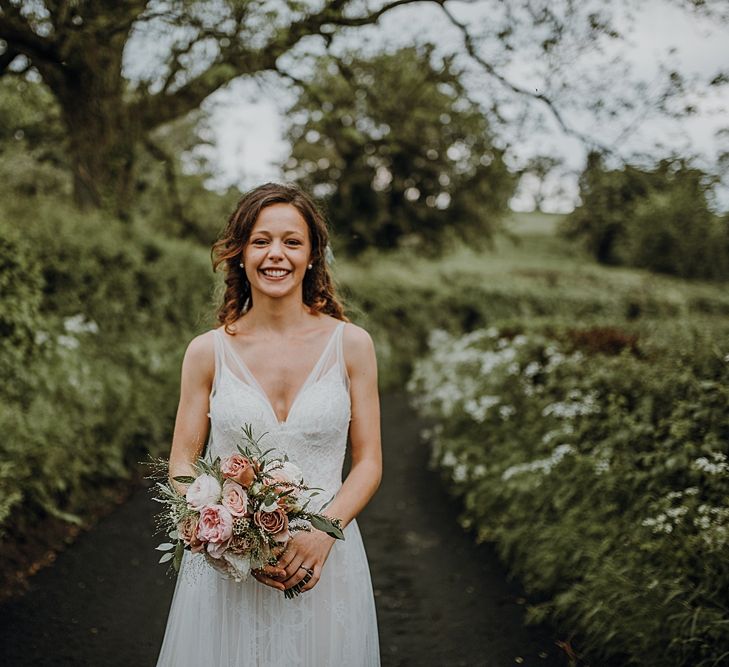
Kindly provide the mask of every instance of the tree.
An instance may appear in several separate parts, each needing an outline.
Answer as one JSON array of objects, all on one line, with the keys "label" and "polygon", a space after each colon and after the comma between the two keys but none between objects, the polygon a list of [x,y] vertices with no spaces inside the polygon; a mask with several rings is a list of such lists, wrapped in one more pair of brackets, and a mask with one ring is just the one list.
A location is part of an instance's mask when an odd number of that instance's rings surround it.
[{"label": "tree", "polygon": [[563,193],[559,186],[557,188],[549,189],[549,176],[554,173],[557,169],[563,166],[563,160],[556,157],[545,155],[538,155],[529,159],[525,167],[521,172],[522,178],[520,185],[524,185],[523,181],[528,179],[532,184],[528,190],[534,202],[535,209],[539,211],[543,211],[544,202],[551,196],[561,196]]},{"label": "tree", "polygon": [[618,169],[606,169],[601,155],[591,154],[580,180],[581,205],[565,219],[562,232],[570,238],[582,240],[597,260],[604,263],[630,265],[688,278],[729,279],[729,224],[711,212],[707,197],[715,178],[690,164],[687,160],[678,158],[661,160],[651,169],[639,169],[629,166]]},{"label": "tree", "polygon": [[293,119],[288,134],[293,148],[286,175],[324,198],[341,247],[356,254],[371,246],[393,248],[406,241],[418,243],[423,249],[437,252],[442,244],[456,237],[489,239],[514,189],[515,178],[503,163],[503,150],[495,147],[484,112],[468,99],[451,58],[434,67],[433,46],[421,48],[407,48],[369,58],[351,53],[340,59],[321,57],[288,116]]},{"label": "tree", "polygon": [[[584,76],[571,88],[557,73],[573,71],[581,58],[588,67],[589,56],[599,52],[605,41],[619,38],[613,19],[630,0],[607,4],[600,0],[549,2],[542,0],[483,0],[472,5],[484,11],[483,33],[475,36],[452,10],[450,0],[321,0],[315,3],[296,0],[121,0],[112,3],[98,0],[0,0],[0,74],[41,78],[57,102],[65,129],[77,203],[83,206],[111,205],[122,212],[127,207],[132,191],[139,147],[149,140],[153,130],[198,108],[205,98],[238,77],[269,71],[287,73],[284,56],[314,36],[329,46],[348,29],[373,24],[390,10],[417,3],[440,7],[446,23],[462,33],[464,50],[486,75],[485,82],[501,92],[542,106],[565,132],[571,133],[594,145],[599,142],[575,129],[564,114],[578,102],[592,114],[615,114],[615,108],[636,106],[615,91],[604,67],[589,91]],[[127,46],[142,34],[151,53],[148,73],[131,79],[124,66]],[[531,70],[545,80],[538,90],[530,84],[514,83],[506,73],[515,53],[530,53]],[[678,73],[671,71],[656,101],[668,114],[682,113],[669,105],[675,90],[689,109],[692,90],[686,87]],[[674,4],[726,20],[728,13],[720,1],[670,0]],[[725,85],[729,77],[717,74],[718,85]]]},{"label": "tree", "polygon": [[[128,207],[139,148],[155,128],[197,109],[205,98],[238,76],[276,69],[278,58],[308,35],[319,35],[329,39],[333,28],[374,23],[387,10],[416,0],[395,0],[374,11],[352,14],[349,0],[332,0],[314,12],[306,12],[307,3],[289,1],[277,10],[255,0],[160,2],[149,0],[127,0],[105,3],[94,0],[0,0],[0,40],[4,40],[4,52],[0,53],[0,74],[36,71],[49,88],[59,106],[67,134],[72,165],[76,200],[83,208],[110,205],[121,212]],[[163,65],[146,80],[134,84],[125,78],[123,66],[124,49],[133,33],[153,23],[170,46]]]}]

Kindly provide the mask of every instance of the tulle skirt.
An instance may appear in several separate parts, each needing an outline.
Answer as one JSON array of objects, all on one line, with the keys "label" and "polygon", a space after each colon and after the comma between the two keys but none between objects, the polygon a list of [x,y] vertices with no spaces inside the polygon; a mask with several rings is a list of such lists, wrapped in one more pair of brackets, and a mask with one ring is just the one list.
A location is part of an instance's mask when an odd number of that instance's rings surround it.
[{"label": "tulle skirt", "polygon": [[261,584],[251,577],[244,584],[228,580],[203,562],[203,557],[186,551],[176,585],[157,667],[341,667],[378,667],[380,663],[376,613],[367,559],[358,526],[353,520],[345,529],[345,540],[335,542],[324,566],[321,579],[313,589],[289,600],[279,591]]}]

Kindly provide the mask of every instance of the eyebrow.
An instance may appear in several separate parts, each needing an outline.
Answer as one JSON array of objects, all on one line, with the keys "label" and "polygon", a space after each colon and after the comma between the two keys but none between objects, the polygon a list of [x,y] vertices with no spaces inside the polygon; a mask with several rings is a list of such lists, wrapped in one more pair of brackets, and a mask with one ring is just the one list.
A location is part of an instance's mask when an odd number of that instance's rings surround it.
[{"label": "eyebrow", "polygon": [[[290,235],[294,234],[303,235],[303,232],[301,232],[297,230],[288,230],[283,233],[284,237],[286,235]],[[254,232],[250,235],[260,234],[270,236],[272,235],[270,231],[266,230],[259,230]]]}]

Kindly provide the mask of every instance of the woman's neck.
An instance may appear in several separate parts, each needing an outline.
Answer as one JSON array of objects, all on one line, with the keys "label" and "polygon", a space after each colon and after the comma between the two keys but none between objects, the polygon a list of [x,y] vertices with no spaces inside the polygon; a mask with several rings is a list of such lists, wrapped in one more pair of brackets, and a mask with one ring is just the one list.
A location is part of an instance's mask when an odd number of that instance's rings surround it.
[{"label": "woman's neck", "polygon": [[300,294],[292,294],[285,297],[273,299],[259,293],[253,300],[253,306],[245,316],[246,324],[259,330],[269,331],[276,334],[283,334],[301,327],[305,321],[312,317],[312,312],[303,302]]}]

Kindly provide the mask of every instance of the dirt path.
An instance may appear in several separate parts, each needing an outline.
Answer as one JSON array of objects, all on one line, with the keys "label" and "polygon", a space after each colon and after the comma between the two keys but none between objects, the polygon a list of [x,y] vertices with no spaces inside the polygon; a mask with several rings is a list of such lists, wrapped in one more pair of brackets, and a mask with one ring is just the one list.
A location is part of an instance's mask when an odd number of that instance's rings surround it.
[{"label": "dirt path", "polygon": [[[383,399],[383,427],[386,469],[382,487],[359,520],[367,549],[376,596],[383,667],[477,666],[504,667],[515,665],[567,666],[548,629],[523,627],[524,600],[518,586],[506,582],[506,574],[490,547],[473,545],[472,537],[462,532],[455,522],[457,506],[447,497],[435,474],[426,470],[427,453],[417,437],[421,425],[400,396]],[[0,664],[11,667],[72,665],[76,667],[154,666],[175,581],[166,577],[153,549],[159,541],[153,534],[153,514],[159,509],[143,489],[63,553],[53,566],[35,575],[25,596],[4,603],[0,608]]]}]

